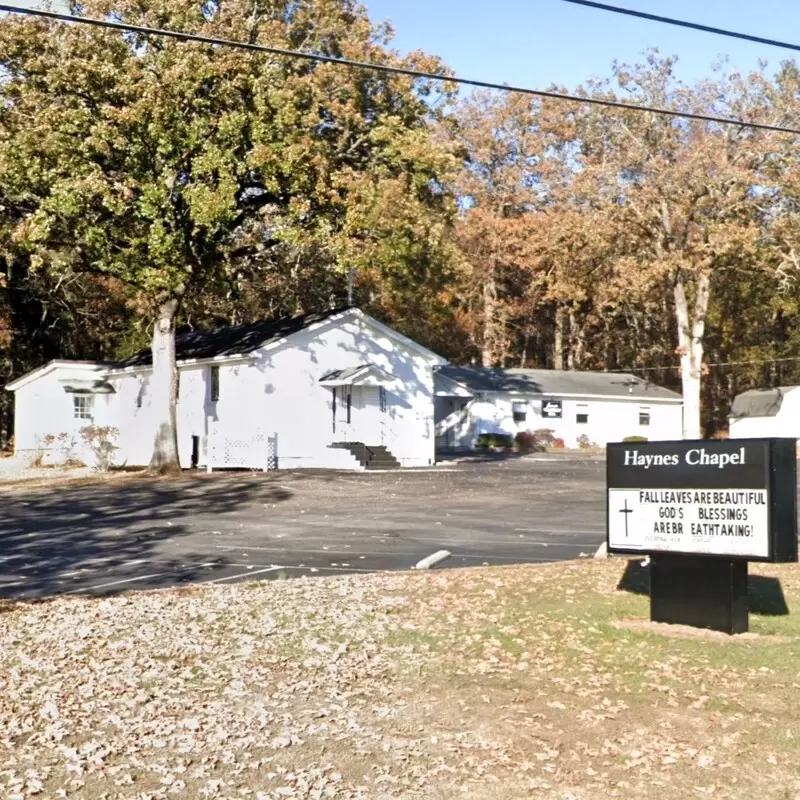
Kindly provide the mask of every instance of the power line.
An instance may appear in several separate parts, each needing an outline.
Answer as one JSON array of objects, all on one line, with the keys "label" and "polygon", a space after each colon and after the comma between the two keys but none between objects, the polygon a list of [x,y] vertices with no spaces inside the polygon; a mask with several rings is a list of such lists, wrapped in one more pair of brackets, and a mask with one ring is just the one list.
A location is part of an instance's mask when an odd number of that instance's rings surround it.
[{"label": "power line", "polygon": [[736,32],[711,26],[676,19],[597,2],[593,0],[562,0],[565,2],[610,12],[700,31],[747,41],[796,51],[800,51],[800,45],[780,41],[744,33]]},{"label": "power line", "polygon": [[[788,362],[796,362],[800,361],[800,356],[796,357],[787,357],[757,360],[733,361],[711,362],[703,363],[702,367],[741,366],[761,366],[769,364]],[[625,374],[637,372],[649,372],[679,370],[681,365],[671,365],[669,366],[647,367],[632,367],[628,369],[624,369],[604,370],[605,372],[615,374]]]},{"label": "power line", "polygon": [[776,132],[800,135],[800,129],[718,116],[679,111],[662,107],[646,106],[592,97],[586,97],[446,75],[408,68],[318,54],[167,29],[154,28],[113,21],[0,4],[0,12],[5,12],[75,23],[148,36],[164,37],[216,46],[222,46],[275,55],[386,73],[404,75],[409,77],[514,93],[562,101],[649,113],[676,118]]}]

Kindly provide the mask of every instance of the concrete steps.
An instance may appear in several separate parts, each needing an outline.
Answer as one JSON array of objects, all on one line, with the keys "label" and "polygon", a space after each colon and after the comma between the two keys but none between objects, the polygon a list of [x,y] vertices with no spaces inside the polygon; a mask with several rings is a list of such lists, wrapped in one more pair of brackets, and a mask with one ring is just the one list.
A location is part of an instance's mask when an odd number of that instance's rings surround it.
[{"label": "concrete steps", "polygon": [[385,446],[374,446],[359,442],[344,442],[331,445],[332,448],[340,448],[349,451],[365,470],[392,470],[401,468],[401,464]]}]

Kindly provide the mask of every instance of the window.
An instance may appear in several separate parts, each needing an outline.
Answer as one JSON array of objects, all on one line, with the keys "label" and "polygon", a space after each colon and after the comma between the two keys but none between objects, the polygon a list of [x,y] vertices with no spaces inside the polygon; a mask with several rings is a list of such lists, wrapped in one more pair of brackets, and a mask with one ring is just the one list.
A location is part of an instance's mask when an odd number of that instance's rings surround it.
[{"label": "window", "polygon": [[525,422],[527,417],[527,404],[523,402],[512,402],[512,408],[513,418],[514,422],[519,423]]},{"label": "window", "polygon": [[75,419],[88,420],[92,420],[93,401],[94,399],[92,395],[73,395],[73,415]]},{"label": "window", "polygon": [[588,405],[578,405],[576,412],[576,424],[588,424],[589,420]]},{"label": "window", "polygon": [[639,413],[639,426],[650,426],[650,408],[640,408]]},{"label": "window", "polygon": [[210,398],[213,403],[219,400],[219,393],[220,385],[219,381],[220,377],[218,366],[212,366],[210,369]]}]

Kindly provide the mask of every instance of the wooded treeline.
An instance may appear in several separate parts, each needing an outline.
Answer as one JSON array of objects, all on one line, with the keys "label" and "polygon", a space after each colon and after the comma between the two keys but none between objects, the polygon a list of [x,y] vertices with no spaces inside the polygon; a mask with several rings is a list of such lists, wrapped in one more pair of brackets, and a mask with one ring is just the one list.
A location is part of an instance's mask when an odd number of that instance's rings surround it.
[{"label": "wooded treeline", "polygon": [[[744,388],[800,381],[800,136],[504,93],[459,96],[438,59],[420,52],[403,58],[391,50],[389,28],[374,25],[354,0],[234,0],[199,4],[193,0],[89,0],[74,8],[84,15],[423,69],[443,76],[432,81],[35,19],[9,16],[0,20],[0,327],[1,385],[52,358],[115,360],[152,344],[157,363],[169,364],[174,332],[346,304],[350,280],[355,304],[456,362],[496,366],[633,371],[686,394],[688,435],[723,430],[731,398]],[[571,93],[791,127],[800,119],[800,73],[794,63],[744,76],[723,65],[698,85],[684,86],[673,75],[674,62],[653,52],[635,66],[614,65],[606,81],[589,81]],[[174,413],[174,368],[164,367],[164,431]],[[7,445],[11,429],[9,395],[0,394],[0,444]]]}]

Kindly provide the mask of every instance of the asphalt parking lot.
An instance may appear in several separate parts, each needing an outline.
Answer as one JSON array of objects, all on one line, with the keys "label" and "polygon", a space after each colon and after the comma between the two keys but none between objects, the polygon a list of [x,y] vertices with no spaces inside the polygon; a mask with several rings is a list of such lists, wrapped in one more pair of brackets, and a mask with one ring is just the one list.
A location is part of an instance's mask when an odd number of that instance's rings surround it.
[{"label": "asphalt parking lot", "polygon": [[434,569],[571,559],[592,554],[605,537],[604,462],[598,459],[563,456],[443,465],[429,470],[376,473],[319,473],[315,472],[194,474],[170,481],[128,477],[103,484],[30,489],[0,489],[0,598],[39,598],[68,593],[112,594],[128,590],[409,568],[440,549],[452,554]]}]

